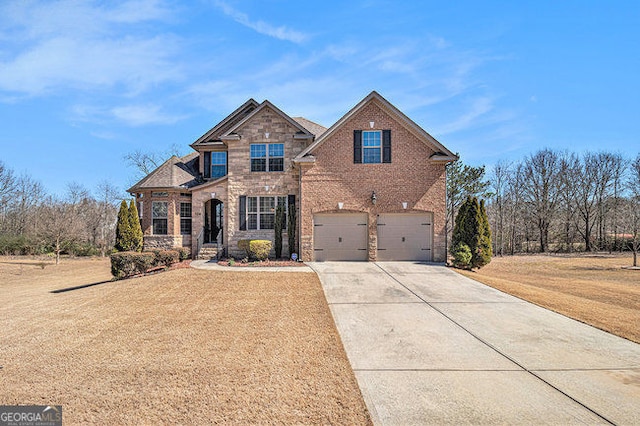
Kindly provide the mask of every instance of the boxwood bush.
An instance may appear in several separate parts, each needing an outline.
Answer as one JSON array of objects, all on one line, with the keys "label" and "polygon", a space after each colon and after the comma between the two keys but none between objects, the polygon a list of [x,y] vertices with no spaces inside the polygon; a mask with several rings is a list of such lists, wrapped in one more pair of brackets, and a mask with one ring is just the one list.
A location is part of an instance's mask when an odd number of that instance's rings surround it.
[{"label": "boxwood bush", "polygon": [[238,240],[238,248],[245,251],[249,259],[266,260],[269,256],[272,246],[272,242],[268,240],[245,240]]},{"label": "boxwood bush", "polygon": [[155,265],[156,255],[151,252],[118,252],[110,255],[111,263],[111,274],[117,279],[125,278],[144,273]]}]

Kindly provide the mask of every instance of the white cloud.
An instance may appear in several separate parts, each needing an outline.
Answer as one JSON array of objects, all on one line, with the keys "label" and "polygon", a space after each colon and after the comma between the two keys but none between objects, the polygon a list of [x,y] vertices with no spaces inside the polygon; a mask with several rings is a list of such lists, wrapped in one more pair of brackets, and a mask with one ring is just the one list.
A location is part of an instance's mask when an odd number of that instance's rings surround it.
[{"label": "white cloud", "polygon": [[233,8],[223,1],[215,1],[215,5],[226,15],[230,17],[240,24],[249,28],[261,34],[278,39],[288,41],[299,44],[305,41],[308,37],[305,33],[291,29],[285,26],[275,26],[261,20],[256,21],[252,21],[248,15]]},{"label": "white cloud", "polygon": [[438,132],[444,135],[468,129],[478,124],[479,119],[494,109],[493,102],[490,98],[482,97],[473,100],[472,104],[470,106],[469,110],[452,122],[443,125],[438,128]]},{"label": "white cloud", "polygon": [[163,112],[161,106],[152,104],[145,105],[131,105],[115,107],[110,110],[110,113],[117,119],[124,122],[129,125],[134,127],[152,124],[173,124],[185,118],[184,116],[179,116],[173,115]]},{"label": "white cloud", "polygon": [[[173,60],[178,51],[178,40],[170,35],[150,34],[136,30],[135,24],[141,21],[163,19],[168,13],[154,0],[121,1],[113,8],[108,10],[93,3],[68,0],[54,3],[28,1],[11,3],[0,8],[0,30],[4,30],[4,40],[0,58],[0,90],[8,93],[35,96],[72,89],[97,89],[118,86],[127,94],[138,92],[158,83],[181,79],[181,70]],[[124,24],[126,31],[121,31]],[[5,34],[12,34],[11,39]]]}]

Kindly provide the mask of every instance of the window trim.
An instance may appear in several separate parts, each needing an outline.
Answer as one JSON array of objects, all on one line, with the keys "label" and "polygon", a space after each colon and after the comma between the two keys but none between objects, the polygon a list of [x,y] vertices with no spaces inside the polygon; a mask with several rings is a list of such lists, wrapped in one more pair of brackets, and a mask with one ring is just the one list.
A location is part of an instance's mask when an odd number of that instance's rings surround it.
[{"label": "window trim", "polygon": [[[362,164],[378,164],[382,163],[382,145],[383,147],[382,138],[382,130],[362,130]],[[373,134],[377,135],[378,146],[365,146],[365,139],[368,134]],[[375,151],[376,149],[378,152],[378,161],[367,161],[367,152]]]},{"label": "window trim", "polygon": [[[285,144],[280,142],[281,143],[262,143],[250,144],[250,172],[284,172]],[[253,157],[252,148],[252,147],[256,146],[264,146],[264,157]],[[253,159],[258,160],[264,160],[265,166],[265,170],[254,170],[254,166]],[[277,170],[272,170],[271,161],[276,159],[282,159],[282,168]],[[271,155],[271,147],[282,146],[282,156],[277,156]]]},{"label": "window trim", "polygon": [[[284,218],[283,229],[285,231],[288,217],[288,195],[276,195],[272,196],[246,196],[246,206],[244,214],[244,221],[247,227],[243,230],[273,230],[274,227],[265,228],[261,226],[261,220],[263,215],[273,215],[273,223],[275,223],[276,208],[281,203],[284,207]],[[268,198],[274,199],[274,203],[273,212],[266,211],[262,211],[262,200]],[[255,227],[252,227],[252,222],[250,218],[255,215]],[[250,210],[251,203],[255,205],[256,210]],[[255,198],[255,204],[250,200]]]},{"label": "window trim", "polygon": [[[191,235],[192,233],[192,218],[193,214],[192,207],[192,203],[190,202],[180,202],[180,234],[183,235]],[[189,205],[189,216],[183,215],[184,211],[183,210],[183,206],[186,206],[184,205]],[[188,228],[189,228],[188,232],[185,232],[185,230],[183,226],[184,221],[188,221],[189,225]]]},{"label": "window trim", "polygon": [[[211,179],[220,179],[228,174],[228,155],[227,151],[212,151],[210,154],[210,166],[209,175]],[[214,166],[219,166],[217,167],[224,166],[224,174],[218,176],[214,176],[213,169],[214,171]],[[214,154],[224,154],[224,163],[220,162],[214,162]]]},{"label": "window trim", "polygon": [[[151,230],[153,235],[168,235],[168,201],[152,201],[152,209],[151,213],[152,219],[152,228]],[[166,208],[165,209],[165,216],[156,216],[156,212],[155,205],[158,204],[165,204]],[[156,232],[156,221],[164,221],[164,226],[165,232]],[[163,222],[158,222],[161,223]]]}]

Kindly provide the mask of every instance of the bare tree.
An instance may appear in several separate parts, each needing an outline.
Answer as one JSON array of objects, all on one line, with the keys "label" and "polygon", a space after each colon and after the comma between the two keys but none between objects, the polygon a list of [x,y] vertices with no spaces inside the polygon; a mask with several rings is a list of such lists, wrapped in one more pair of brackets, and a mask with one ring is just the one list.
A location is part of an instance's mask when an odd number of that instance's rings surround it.
[{"label": "bare tree", "polygon": [[560,192],[560,156],[555,152],[549,149],[545,149],[537,152],[526,159],[523,166],[524,179],[526,183],[523,188],[523,195],[532,215],[535,219],[539,234],[540,252],[548,252],[549,230],[552,221],[557,212],[557,208]]},{"label": "bare tree", "polygon": [[82,230],[82,223],[78,220],[76,208],[71,203],[53,198],[49,196],[46,201],[38,208],[40,218],[38,234],[44,241],[53,247],[56,258],[56,264],[59,264],[60,259],[60,255],[63,249],[63,244],[75,241],[80,239]]},{"label": "bare tree", "polygon": [[7,168],[0,160],[0,230],[4,230],[8,211],[9,202],[12,197],[14,190],[15,192],[16,181],[13,170]]},{"label": "bare tree", "polygon": [[561,232],[563,239],[564,248],[570,252],[573,252],[573,246],[577,232],[575,223],[576,221],[576,187],[579,183],[580,179],[580,159],[573,153],[564,153],[561,158],[560,169],[560,208],[563,217],[561,227]]},{"label": "bare tree", "polygon": [[512,171],[511,164],[503,161],[499,161],[493,166],[490,181],[490,187],[492,195],[492,204],[494,205],[495,215],[493,228],[494,232],[493,244],[494,244],[493,252],[503,257],[504,251],[504,233],[505,205],[505,193],[507,190],[509,177]]},{"label": "bare tree", "polygon": [[182,155],[182,148],[175,144],[172,144],[169,148],[163,151],[149,152],[145,152],[139,149],[129,153],[124,156],[124,159],[127,164],[135,169],[137,178],[140,178],[146,176],[158,167],[169,158],[174,155],[181,157]]},{"label": "bare tree", "polygon": [[633,266],[637,268],[637,262],[638,252],[640,248],[640,153],[630,166],[630,174],[628,182],[628,187],[630,192],[629,203],[630,208],[627,215],[625,215],[630,226],[631,236],[630,246],[633,253]]}]

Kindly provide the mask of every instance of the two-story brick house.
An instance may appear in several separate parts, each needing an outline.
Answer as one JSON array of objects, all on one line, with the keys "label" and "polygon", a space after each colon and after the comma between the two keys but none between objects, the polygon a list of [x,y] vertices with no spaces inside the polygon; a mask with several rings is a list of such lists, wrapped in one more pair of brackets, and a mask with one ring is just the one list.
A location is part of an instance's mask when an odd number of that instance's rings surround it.
[{"label": "two-story brick house", "polygon": [[[240,239],[274,239],[275,205],[295,205],[297,214],[296,239],[302,260],[404,260],[445,261],[445,165],[457,157],[376,92],[372,92],[329,129],[305,119],[290,117],[268,101],[260,103],[250,99],[191,145],[195,152],[182,158],[173,157],[128,190],[137,198],[146,248],[188,246],[195,256],[215,246],[211,254],[222,251],[236,257],[244,255],[236,246]],[[287,228],[283,237],[286,252],[287,232]]]}]

